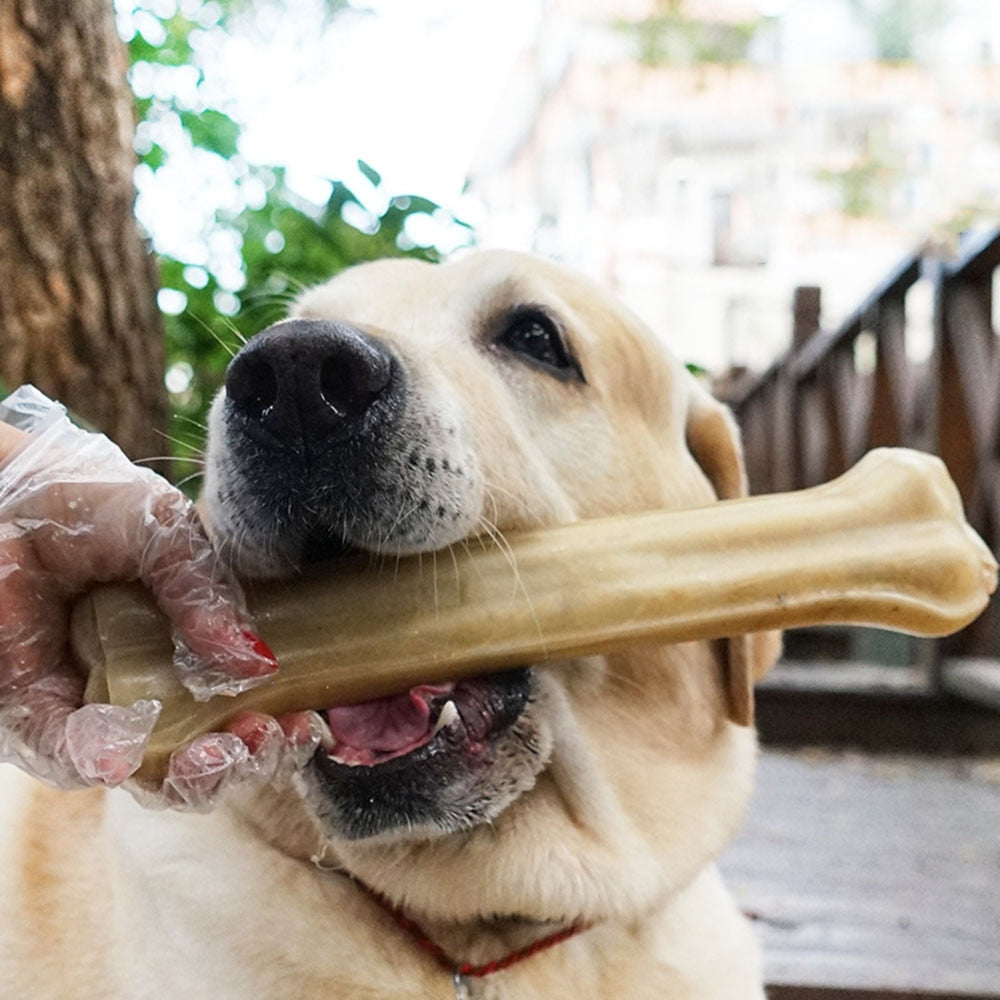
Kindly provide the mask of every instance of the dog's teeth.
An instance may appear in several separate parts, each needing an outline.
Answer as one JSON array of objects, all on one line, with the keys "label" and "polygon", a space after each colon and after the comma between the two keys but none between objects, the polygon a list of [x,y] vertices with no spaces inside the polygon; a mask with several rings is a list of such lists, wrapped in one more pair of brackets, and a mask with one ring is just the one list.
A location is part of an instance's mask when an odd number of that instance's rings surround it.
[{"label": "dog's teeth", "polygon": [[314,711],[313,713],[319,729],[320,737],[319,745],[325,751],[329,753],[333,750],[336,744],[328,723],[322,713]]},{"label": "dog's teeth", "polygon": [[443,707],[439,715],[438,724],[443,727],[450,726],[459,720],[459,714],[456,706],[453,700],[448,700]]},{"label": "dog's teeth", "polygon": [[442,729],[451,725],[456,722],[459,718],[458,710],[452,700],[448,700],[444,705],[441,710],[432,732],[432,739]]}]

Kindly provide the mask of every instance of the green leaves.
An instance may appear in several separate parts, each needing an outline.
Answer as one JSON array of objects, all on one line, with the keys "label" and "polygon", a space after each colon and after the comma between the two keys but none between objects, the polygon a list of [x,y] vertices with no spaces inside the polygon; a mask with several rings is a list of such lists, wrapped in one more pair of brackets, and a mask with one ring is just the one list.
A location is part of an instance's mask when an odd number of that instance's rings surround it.
[{"label": "green leaves", "polygon": [[872,33],[876,46],[878,58],[890,62],[900,62],[913,60],[921,42],[928,40],[948,22],[955,12],[953,0],[850,0],[851,5]]},{"label": "green leaves", "polygon": [[381,175],[373,168],[363,160],[359,159],[357,163],[359,169],[363,175],[372,185],[378,187],[381,183]]},{"label": "green leaves", "polygon": [[237,155],[241,128],[232,118],[217,109],[209,108],[199,112],[189,111],[179,111],[178,115],[182,126],[190,137],[192,144],[227,159]]},{"label": "green leaves", "polygon": [[638,20],[618,20],[618,29],[634,39],[638,61],[646,66],[683,65],[710,63],[732,65],[745,60],[753,38],[767,19],[755,16],[743,21],[722,21],[687,15],[679,0],[659,0],[651,14]]}]

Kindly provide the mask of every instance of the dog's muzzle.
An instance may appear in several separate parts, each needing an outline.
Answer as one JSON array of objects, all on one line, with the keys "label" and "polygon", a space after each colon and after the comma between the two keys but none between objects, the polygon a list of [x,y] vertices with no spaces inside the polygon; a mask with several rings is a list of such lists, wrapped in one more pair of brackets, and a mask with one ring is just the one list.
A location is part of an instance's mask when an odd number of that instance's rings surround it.
[{"label": "dog's muzzle", "polygon": [[253,338],[230,363],[225,385],[212,410],[204,496],[217,544],[245,574],[272,576],[292,571],[298,566],[357,550],[393,555],[435,550],[467,536],[476,528],[482,509],[482,479],[459,404],[428,358],[415,367],[380,338],[344,323],[317,319],[293,319],[272,326]]}]

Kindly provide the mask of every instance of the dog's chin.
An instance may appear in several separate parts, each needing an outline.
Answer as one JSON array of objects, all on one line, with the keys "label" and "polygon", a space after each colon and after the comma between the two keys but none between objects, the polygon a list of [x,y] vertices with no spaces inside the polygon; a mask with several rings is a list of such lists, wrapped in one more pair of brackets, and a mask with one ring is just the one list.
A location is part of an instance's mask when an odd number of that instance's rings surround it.
[{"label": "dog's chin", "polygon": [[319,748],[303,774],[309,802],[330,837],[349,839],[408,840],[434,838],[494,820],[515,798],[532,787],[551,750],[539,725],[533,671],[524,667],[452,684],[419,686],[400,696],[325,711],[332,737]]}]

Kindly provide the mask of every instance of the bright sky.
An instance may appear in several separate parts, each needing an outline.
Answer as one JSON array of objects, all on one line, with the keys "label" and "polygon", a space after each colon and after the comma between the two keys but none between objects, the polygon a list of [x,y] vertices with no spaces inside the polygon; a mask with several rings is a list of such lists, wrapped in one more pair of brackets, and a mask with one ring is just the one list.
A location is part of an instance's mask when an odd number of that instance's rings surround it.
[{"label": "bright sky", "polygon": [[[324,40],[306,53],[296,47],[295,30],[277,33],[270,48],[264,50],[249,40],[231,44],[220,67],[234,93],[241,94],[248,116],[243,149],[251,160],[292,162],[300,171],[339,178],[351,172],[359,154],[381,171],[389,187],[450,201],[459,193],[466,168],[518,51],[532,40],[540,0],[506,0],[502,3],[470,3],[466,0],[379,0],[367,3],[375,15],[343,15]],[[279,81],[264,68],[274,58],[287,75]]]}]

